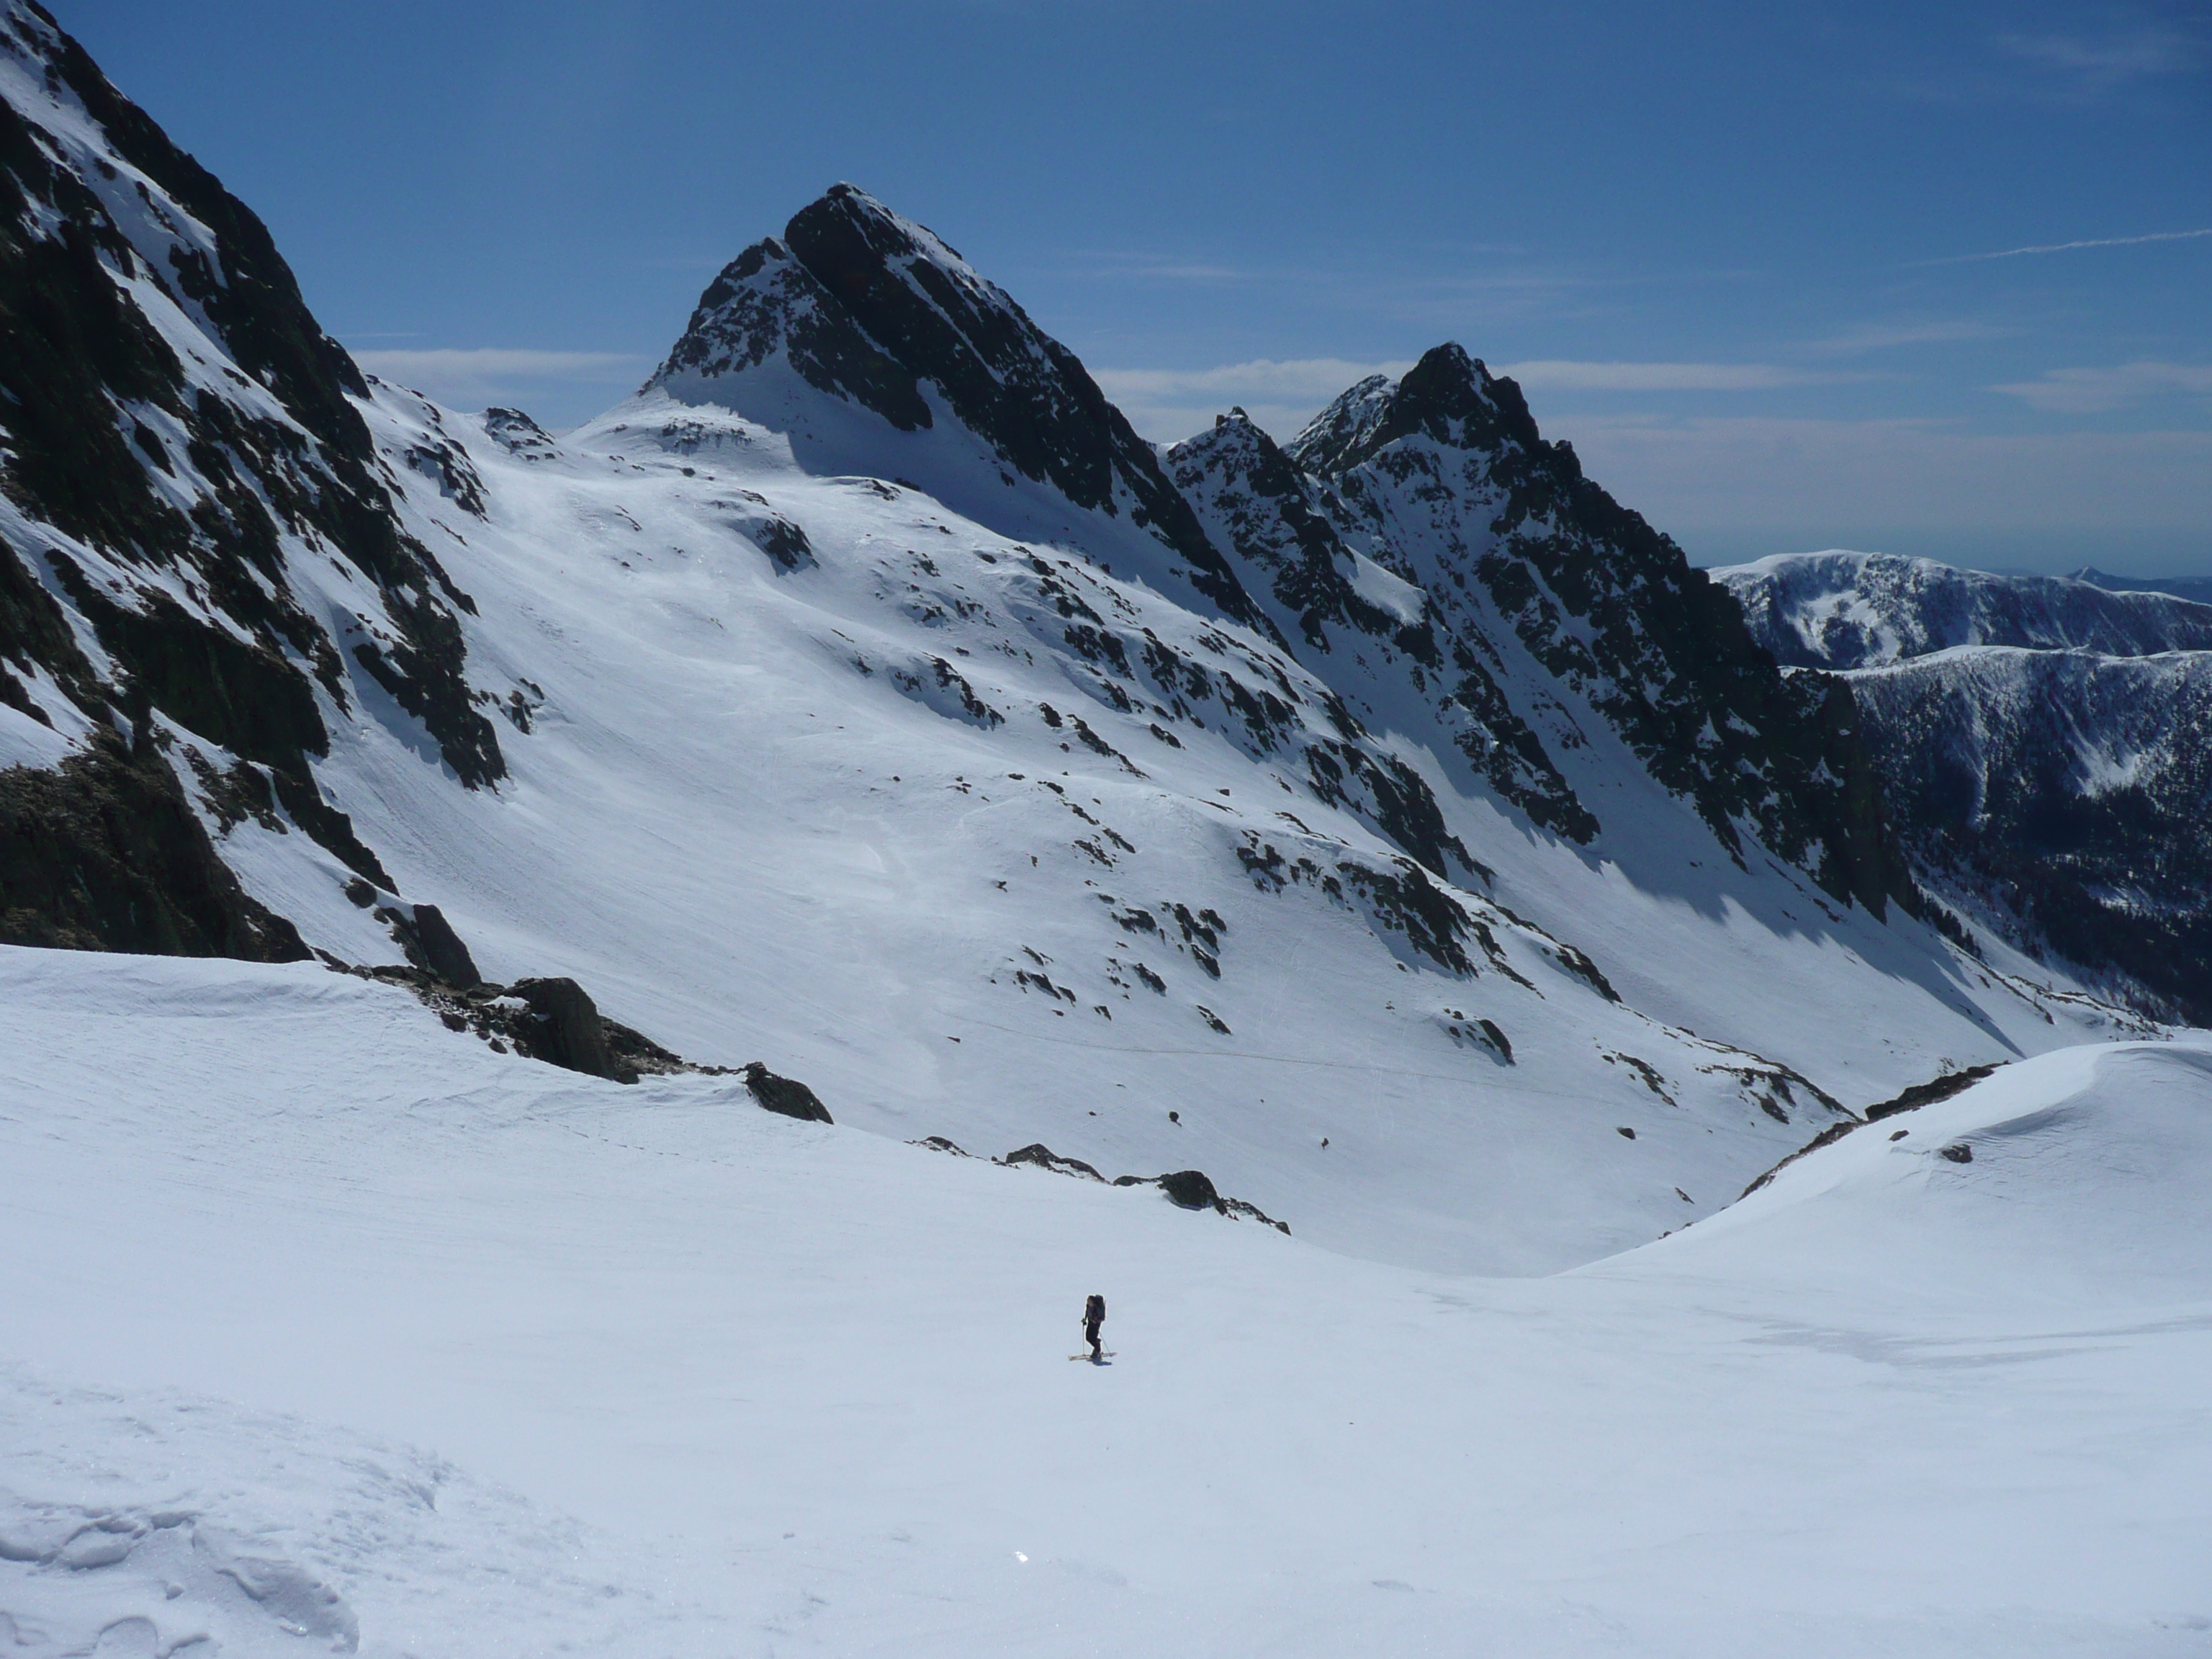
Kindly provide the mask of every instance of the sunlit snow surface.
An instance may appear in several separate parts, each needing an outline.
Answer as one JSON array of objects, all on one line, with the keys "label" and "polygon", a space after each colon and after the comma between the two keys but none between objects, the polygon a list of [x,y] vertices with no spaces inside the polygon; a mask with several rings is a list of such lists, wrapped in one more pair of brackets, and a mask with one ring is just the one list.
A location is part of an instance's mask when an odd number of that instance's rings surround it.
[{"label": "sunlit snow surface", "polygon": [[[1370,813],[1317,797],[1303,745],[1332,738],[1327,683],[1262,639],[1170,599],[1165,549],[1122,520],[1085,520],[1083,548],[1058,545],[1041,507],[990,472],[1018,540],[899,484],[896,433],[865,456],[885,477],[808,473],[787,437],[724,410],[646,397],[542,450],[512,454],[480,422],[382,386],[364,410],[405,492],[404,516],[479,608],[465,620],[471,680],[530,726],[501,725],[510,774],[494,791],[459,789],[416,723],[387,705],[330,719],[333,750],[317,774],[410,899],[439,904],[491,979],[570,974],[615,1018],[698,1060],[765,1062],[814,1086],[840,1122],[907,1139],[942,1133],[984,1155],[1039,1142],[1118,1176],[1194,1167],[1310,1239],[1364,1256],[1451,1271],[1548,1273],[1645,1242],[1717,1206],[1834,1119],[1803,1085],[1768,1110],[1776,1063],[1855,1107],[1949,1068],[2141,1030],[1997,945],[1977,963],[1914,921],[1838,910],[1804,876],[1755,851],[1739,871],[1686,802],[1666,793],[1585,706],[1586,741],[1561,762],[1610,828],[1587,850],[1543,833],[1409,738],[1380,689],[1358,711],[1375,753],[1397,753],[1430,781],[1447,823],[1495,879],[1459,872],[1459,900],[1492,934],[1495,958],[1468,939],[1473,976],[1446,970],[1375,914],[1340,871],[1401,867]],[[243,821],[219,842],[225,861],[313,945],[355,963],[399,959],[384,926],[343,896],[352,873],[307,838]],[[1182,699],[1143,665],[1153,644],[1212,678],[1297,702],[1264,743],[1221,695]],[[486,506],[477,518],[400,461],[434,441],[467,452]],[[1110,675],[1067,642],[1077,624],[1119,641],[1132,672]],[[811,554],[781,564],[764,550],[773,520],[803,527]],[[1501,629],[1506,672],[1573,699]],[[1587,954],[1622,1001],[1566,968],[1562,946]],[[1307,862],[1310,876],[1257,875],[1246,855]],[[1202,955],[1173,908],[1222,923]],[[1480,1037],[1484,1019],[1510,1043],[1511,1064]]]},{"label": "sunlit snow surface", "polygon": [[[770,1116],[718,1078],[607,1084],[498,1056],[435,1024],[407,994],[318,969],[0,951],[0,1243],[9,1265],[0,1402],[0,1631],[22,1655],[166,1653],[204,1633],[226,1654],[527,1655],[2199,1654],[2212,1650],[2212,1048],[2184,1042],[2057,1051],[1799,1160],[1745,1202],[1665,1241],[1548,1279],[1454,1278],[1364,1261],[1162,1199]],[[1111,1364],[1068,1364],[1084,1294],[1107,1295]]]}]

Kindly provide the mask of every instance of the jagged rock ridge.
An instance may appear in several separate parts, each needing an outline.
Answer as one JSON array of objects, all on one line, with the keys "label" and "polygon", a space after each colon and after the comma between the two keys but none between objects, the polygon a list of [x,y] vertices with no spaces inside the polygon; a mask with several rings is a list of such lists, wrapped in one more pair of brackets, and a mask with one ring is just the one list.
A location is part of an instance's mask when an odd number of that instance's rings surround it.
[{"label": "jagged rock ridge", "polygon": [[[350,714],[365,697],[420,724],[459,782],[474,788],[504,775],[500,744],[465,677],[461,617],[471,602],[394,512],[388,474],[352,401],[368,389],[348,354],[319,330],[261,222],[112,88],[80,47],[30,0],[9,0],[0,15],[0,703],[48,733],[23,740],[52,756],[82,746],[75,773],[85,790],[118,799],[163,792],[147,760],[159,754],[207,793],[312,837],[363,877],[390,880],[314,781],[313,763],[329,754],[328,716]],[[51,860],[17,856],[7,868],[9,936],[172,940],[179,949],[296,954],[298,941],[188,871],[203,866],[190,813],[141,817],[160,849],[151,911],[94,894]],[[61,821],[19,786],[0,832],[21,848]],[[467,463],[457,450],[425,447],[414,464],[442,470],[468,509]],[[90,739],[105,728],[131,733],[129,752]],[[170,912],[204,915],[188,927],[149,919]]]},{"label": "jagged rock ridge", "polygon": [[[1459,677],[1446,697],[1467,719],[1459,745],[1531,817],[1577,842],[1589,842],[1601,826],[1565,781],[1531,719],[1515,716],[1498,685],[1504,659],[1491,629],[1502,625],[1541,669],[1608,723],[1656,780],[1691,803],[1726,849],[1741,857],[1744,830],[1790,861],[1810,869],[1829,894],[1881,914],[1893,899],[1914,910],[1918,898],[1885,823],[1879,790],[1856,737],[1855,709],[1839,688],[1785,682],[1746,631],[1738,609],[1667,538],[1586,477],[1569,445],[1543,441],[1516,386],[1450,343],[1431,351],[1396,384],[1373,376],[1340,396],[1289,446],[1289,457],[1322,482],[1340,538],[1420,588],[1423,626],[1398,641],[1436,672],[1441,642]],[[1577,748],[1585,734],[1554,695],[1553,747]]]}]

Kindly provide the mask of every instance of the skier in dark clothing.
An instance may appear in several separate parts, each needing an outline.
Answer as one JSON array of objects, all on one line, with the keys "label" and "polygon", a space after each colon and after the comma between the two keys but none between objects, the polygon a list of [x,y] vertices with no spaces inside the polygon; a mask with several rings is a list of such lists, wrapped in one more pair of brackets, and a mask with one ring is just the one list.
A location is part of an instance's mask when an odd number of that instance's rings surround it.
[{"label": "skier in dark clothing", "polygon": [[1102,1295],[1094,1293],[1087,1297],[1082,1322],[1085,1338],[1091,1349],[1091,1357],[1095,1363],[1103,1360],[1100,1332],[1106,1312],[1105,1300]]}]

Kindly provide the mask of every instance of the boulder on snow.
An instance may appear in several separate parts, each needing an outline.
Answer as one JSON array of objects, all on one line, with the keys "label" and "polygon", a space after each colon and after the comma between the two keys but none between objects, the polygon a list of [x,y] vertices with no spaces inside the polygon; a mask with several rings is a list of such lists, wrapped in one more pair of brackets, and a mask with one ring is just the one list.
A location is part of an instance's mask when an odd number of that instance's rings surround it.
[{"label": "boulder on snow", "polygon": [[574,980],[564,977],[521,979],[508,988],[509,994],[524,1000],[534,1017],[528,1045],[534,1056],[566,1068],[597,1077],[616,1078],[605,1024],[592,999]]},{"label": "boulder on snow", "polygon": [[1133,1176],[1119,1176],[1111,1183],[1118,1187],[1154,1185],[1178,1206],[1194,1211],[1209,1209],[1225,1216],[1250,1218],[1288,1235],[1291,1231],[1286,1224],[1270,1217],[1249,1202],[1222,1195],[1205,1173],[1192,1169],[1148,1178]]},{"label": "boulder on snow", "polygon": [[1192,1210],[1212,1208],[1225,1213],[1226,1207],[1210,1178],[1197,1170],[1187,1170],[1163,1175],[1158,1178],[1158,1183],[1170,1200],[1180,1206]]},{"label": "boulder on snow", "polygon": [[1094,1166],[1080,1159],[1056,1155],[1041,1143],[1034,1143],[1011,1152],[996,1161],[1005,1165],[1032,1164],[1060,1173],[1103,1182],[1105,1178]]},{"label": "boulder on snow", "polygon": [[832,1123],[834,1120],[814,1092],[805,1084],[773,1073],[760,1061],[748,1063],[743,1069],[744,1081],[759,1105],[766,1109],[803,1121]]}]

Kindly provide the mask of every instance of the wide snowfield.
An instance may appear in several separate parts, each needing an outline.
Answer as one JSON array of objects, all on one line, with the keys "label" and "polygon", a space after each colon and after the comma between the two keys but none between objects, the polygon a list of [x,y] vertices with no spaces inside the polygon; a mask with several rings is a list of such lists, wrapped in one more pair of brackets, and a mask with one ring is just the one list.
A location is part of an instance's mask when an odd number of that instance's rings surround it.
[{"label": "wide snowfield", "polygon": [[[466,1655],[2171,1655],[2212,1653],[2212,1046],[2141,1044],[2056,1052],[1798,1161],[1748,1200],[1661,1243],[1547,1279],[1450,1278],[1364,1261],[1162,1199],[770,1116],[719,1078],[607,1085],[504,1056],[442,1028],[403,991],[318,969],[0,950],[0,1653],[264,1653]],[[1111,1364],[1069,1364],[1083,1296],[1107,1295]]]}]

